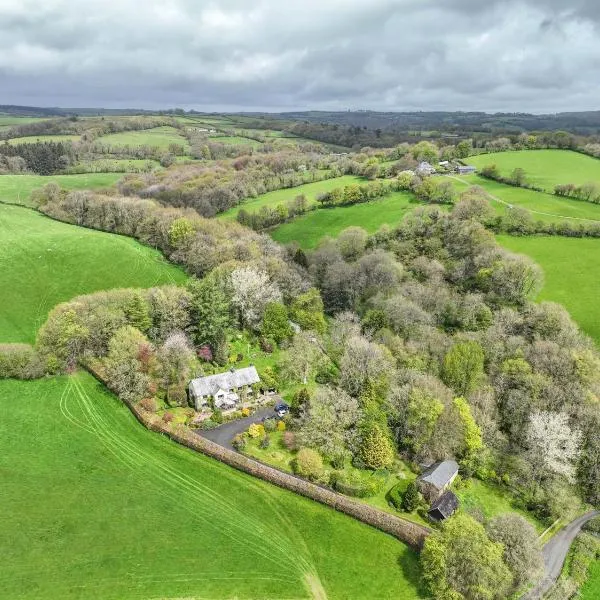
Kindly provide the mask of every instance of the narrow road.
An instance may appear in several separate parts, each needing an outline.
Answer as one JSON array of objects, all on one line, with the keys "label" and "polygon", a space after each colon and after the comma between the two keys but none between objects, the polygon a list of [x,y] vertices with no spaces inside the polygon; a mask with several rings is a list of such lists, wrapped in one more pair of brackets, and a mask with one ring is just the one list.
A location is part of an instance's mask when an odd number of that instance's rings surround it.
[{"label": "narrow road", "polygon": [[544,596],[554,584],[560,575],[565,560],[572,543],[581,530],[581,528],[586,522],[599,515],[600,511],[595,510],[587,513],[577,518],[562,529],[545,544],[542,551],[544,562],[545,575],[535,588],[521,598],[524,600],[538,600]]},{"label": "narrow road", "polygon": [[247,417],[229,422],[211,430],[194,430],[197,434],[218,444],[233,451],[232,439],[238,434],[243,432],[253,423],[261,421],[265,417],[270,416],[275,417],[274,408],[271,406],[257,410],[254,414]]}]

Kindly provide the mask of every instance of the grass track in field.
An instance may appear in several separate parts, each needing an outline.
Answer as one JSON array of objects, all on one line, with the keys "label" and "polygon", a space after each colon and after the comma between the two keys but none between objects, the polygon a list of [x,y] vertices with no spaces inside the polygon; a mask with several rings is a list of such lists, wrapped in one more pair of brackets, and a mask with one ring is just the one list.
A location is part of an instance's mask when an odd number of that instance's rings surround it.
[{"label": "grass track in field", "polygon": [[530,183],[551,192],[557,184],[564,184],[568,183],[581,184],[591,181],[600,182],[600,160],[583,154],[567,150],[549,149],[536,150],[513,151],[479,155],[470,157],[464,161],[479,168],[495,163],[503,176],[509,176],[513,169],[519,167],[524,169]]},{"label": "grass track in field", "polygon": [[0,470],[2,477],[3,524],[0,533],[1,570],[0,581],[3,598],[62,600],[96,597],[105,600],[140,600],[150,598],[257,598],[270,599],[305,598],[323,589],[329,599],[401,598],[407,600],[421,597],[414,582],[418,577],[417,555],[392,538],[316,503],[260,481],[144,430],[118,400],[106,392],[91,376],[81,373],[72,376],[27,382],[0,380]]},{"label": "grass track in field", "polygon": [[242,208],[250,212],[258,211],[261,207],[266,206],[274,207],[281,203],[285,203],[292,200],[299,195],[304,194],[311,203],[315,203],[317,195],[324,192],[330,191],[336,188],[357,183],[365,183],[365,179],[359,176],[347,175],[343,176],[304,184],[296,187],[280,189],[265,193],[255,198],[247,199],[239,205],[232,208],[218,215],[219,218],[234,219]]},{"label": "grass track in field", "polygon": [[515,237],[503,235],[497,237],[500,244],[512,251],[530,256],[543,268],[545,276],[545,285],[538,299],[557,302],[563,305],[582,329],[600,345],[600,305],[598,301],[600,294],[600,280],[597,276],[600,260],[600,239],[539,236],[531,237]]},{"label": "grass track in field", "polygon": [[[558,197],[548,193],[539,192],[507,185],[486,179],[476,175],[470,175],[459,177],[452,176],[448,178],[455,183],[458,191],[463,191],[470,185],[477,185],[482,187],[490,194],[511,205],[531,210],[534,220],[541,220],[547,222],[556,222],[568,220],[574,223],[589,221],[600,221],[600,205],[578,200]],[[499,214],[505,214],[507,209],[503,204],[496,202],[491,202]]]},{"label": "grass track in field", "polygon": [[0,342],[33,342],[37,330],[53,307],[78,295],[105,289],[125,287],[150,287],[154,285],[183,282],[187,278],[181,270],[167,262],[160,253],[129,238],[77,227],[52,220],[30,209],[0,204]]},{"label": "grass track in field", "polygon": [[187,152],[189,145],[186,139],[179,134],[179,130],[173,127],[167,126],[162,126],[145,130],[120,132],[103,136],[97,139],[97,143],[101,145],[118,146],[149,146],[158,148],[162,150],[168,150],[170,144],[177,144],[183,146]]},{"label": "grass track in field", "polygon": [[99,189],[112,186],[123,177],[123,173],[85,173],[87,174],[45,176],[39,175],[0,175],[0,202],[6,202],[31,206],[30,199],[31,192],[51,182],[55,182],[65,189],[73,190],[78,189]]},{"label": "grass track in field", "polygon": [[413,196],[406,192],[395,192],[385,198],[351,206],[321,209],[317,209],[280,226],[271,232],[271,236],[277,241],[285,244],[296,240],[303,249],[311,249],[316,247],[321,239],[325,236],[335,237],[344,229],[351,226],[360,226],[372,234],[384,224],[393,226],[400,222],[407,213],[418,205]]}]

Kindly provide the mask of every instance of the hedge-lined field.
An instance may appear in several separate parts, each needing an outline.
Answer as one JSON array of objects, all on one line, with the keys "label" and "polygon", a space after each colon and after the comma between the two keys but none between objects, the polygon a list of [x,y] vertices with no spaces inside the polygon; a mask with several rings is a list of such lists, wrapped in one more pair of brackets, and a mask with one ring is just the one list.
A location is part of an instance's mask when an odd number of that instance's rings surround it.
[{"label": "hedge-lined field", "polygon": [[566,308],[584,331],[600,345],[600,305],[598,301],[600,294],[600,280],[594,274],[598,272],[600,261],[600,239],[590,239],[540,236],[530,237],[515,237],[502,235],[497,237],[498,241],[509,250],[530,256],[543,268],[545,276],[545,284],[538,300],[548,300],[560,303]]},{"label": "hedge-lined field", "polygon": [[[460,176],[453,176],[449,179],[455,183],[457,191],[464,191],[469,185],[477,185],[482,187],[491,195],[510,205],[530,210],[534,219],[549,222],[557,222],[567,220],[576,222],[595,221],[600,221],[600,205],[578,200],[560,197],[547,193],[511,186],[481,177],[477,175]],[[494,208],[501,214],[506,214],[507,206],[497,201],[492,201]]]},{"label": "hedge-lined field", "polygon": [[42,187],[50,182],[55,182],[67,190],[84,189],[99,189],[109,187],[115,184],[124,175],[120,173],[84,173],[86,174],[44,176],[31,174],[21,175],[10,174],[6,175],[0,175],[0,202],[7,202],[31,206],[30,197],[32,191]]},{"label": "hedge-lined field", "polygon": [[272,238],[283,244],[295,241],[304,249],[311,249],[317,246],[320,240],[325,236],[335,237],[344,229],[351,226],[360,226],[372,234],[384,224],[393,226],[400,222],[407,213],[418,205],[413,195],[408,192],[395,192],[384,198],[350,206],[343,206],[332,208],[319,209],[310,212],[280,226],[271,232]]},{"label": "hedge-lined field", "polygon": [[290,188],[278,189],[261,195],[255,198],[251,198],[236,206],[220,214],[218,218],[234,219],[240,210],[244,209],[251,213],[257,211],[264,206],[274,207],[281,203],[285,203],[292,200],[299,195],[304,194],[310,203],[315,203],[317,196],[321,193],[327,192],[337,188],[356,183],[365,183],[365,179],[361,177],[352,175],[346,175],[338,177],[310,183]]},{"label": "hedge-lined field", "polygon": [[0,380],[0,407],[3,415],[0,440],[0,467],[2,475],[3,525],[0,531],[3,596],[27,599],[65,600],[92,596],[104,599],[140,600],[150,598],[356,598],[419,598],[417,556],[392,537],[316,503],[246,475],[143,429],[123,404],[107,392],[87,373],[29,382]]},{"label": "hedge-lined field", "polygon": [[52,220],[30,209],[0,204],[0,342],[33,342],[38,328],[55,305],[79,295],[99,290],[122,287],[144,287],[183,281],[187,278],[182,271],[166,261],[160,253],[129,238],[81,228]]},{"label": "hedge-lined field", "polygon": [[568,150],[548,149],[537,150],[512,151],[478,155],[469,157],[465,162],[481,168],[491,164],[496,164],[502,176],[510,176],[512,170],[519,167],[525,170],[528,183],[552,192],[555,185],[568,183],[581,184],[592,181],[600,183],[600,160],[592,157]]},{"label": "hedge-lined field", "polygon": [[8,144],[22,144],[26,143],[47,142],[57,142],[78,141],[81,137],[77,135],[38,135],[36,136],[30,136],[14,138],[8,140]]},{"label": "hedge-lined field", "polygon": [[97,143],[102,145],[119,146],[149,146],[158,148],[162,150],[168,150],[170,144],[177,144],[183,146],[187,152],[189,145],[187,140],[179,134],[178,129],[168,126],[162,126],[144,130],[140,130],[128,131],[106,135],[97,139]]}]

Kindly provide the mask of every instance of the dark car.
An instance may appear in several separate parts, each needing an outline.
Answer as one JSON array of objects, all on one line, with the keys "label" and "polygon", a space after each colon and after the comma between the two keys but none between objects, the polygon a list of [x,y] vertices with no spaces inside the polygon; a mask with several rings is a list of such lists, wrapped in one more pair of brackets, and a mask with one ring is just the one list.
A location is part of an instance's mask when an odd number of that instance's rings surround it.
[{"label": "dark car", "polygon": [[286,403],[282,402],[280,402],[275,405],[274,410],[278,417],[282,418],[283,417],[289,412],[289,407]]}]

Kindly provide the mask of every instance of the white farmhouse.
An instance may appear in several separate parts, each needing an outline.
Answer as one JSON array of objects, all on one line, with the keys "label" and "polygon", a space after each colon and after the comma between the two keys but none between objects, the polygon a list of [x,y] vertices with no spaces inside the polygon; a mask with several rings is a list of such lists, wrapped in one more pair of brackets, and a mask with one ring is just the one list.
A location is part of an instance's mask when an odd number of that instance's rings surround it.
[{"label": "white farmhouse", "polygon": [[260,382],[260,378],[254,366],[240,369],[232,369],[226,372],[195,379],[190,382],[189,389],[190,396],[193,400],[197,411],[209,405],[209,400],[213,399],[215,408],[222,409],[234,408],[240,399],[240,394],[252,394],[252,385]]},{"label": "white farmhouse", "polygon": [[432,166],[429,162],[423,161],[421,162],[420,162],[416,169],[416,173],[421,176],[426,175],[431,175],[435,173],[436,171],[435,167]]}]

